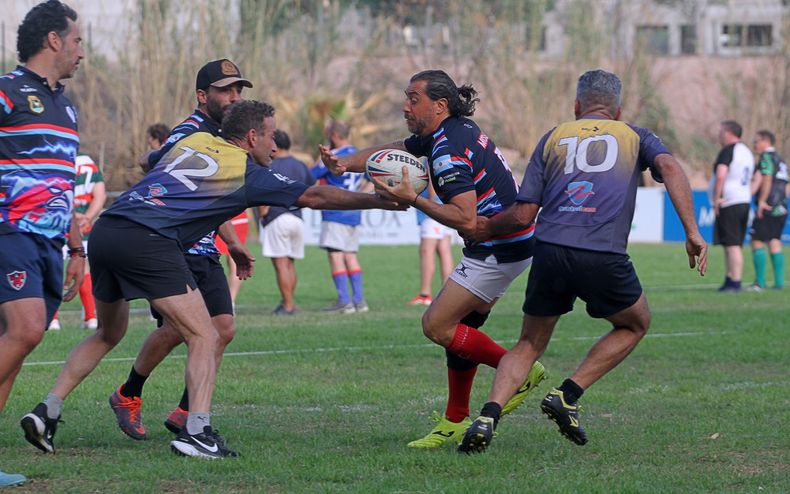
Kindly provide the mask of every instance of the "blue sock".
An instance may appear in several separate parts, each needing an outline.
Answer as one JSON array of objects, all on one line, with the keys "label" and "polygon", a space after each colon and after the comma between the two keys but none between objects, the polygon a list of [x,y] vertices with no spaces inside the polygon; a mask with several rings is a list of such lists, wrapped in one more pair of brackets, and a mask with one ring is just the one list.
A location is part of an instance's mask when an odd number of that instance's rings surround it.
[{"label": "blue sock", "polygon": [[357,270],[359,271],[350,272],[349,277],[351,282],[353,297],[353,302],[356,304],[360,303],[364,298],[362,283],[362,270]]},{"label": "blue sock", "polygon": [[350,298],[348,291],[348,281],[349,277],[347,271],[340,271],[342,272],[332,273],[333,280],[335,284],[338,297],[338,301],[342,304],[349,304]]}]

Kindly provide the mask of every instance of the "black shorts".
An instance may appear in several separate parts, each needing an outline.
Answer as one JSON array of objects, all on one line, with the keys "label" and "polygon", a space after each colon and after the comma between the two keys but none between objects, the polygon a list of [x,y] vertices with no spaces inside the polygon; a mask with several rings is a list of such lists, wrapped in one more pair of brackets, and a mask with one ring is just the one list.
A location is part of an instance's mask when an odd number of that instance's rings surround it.
[{"label": "black shorts", "polygon": [[628,255],[579,249],[537,241],[522,311],[528,315],[541,317],[561,315],[571,311],[577,296],[586,303],[586,309],[589,315],[595,318],[609,317],[632,306],[642,294],[642,288]]},{"label": "black shorts", "polygon": [[754,240],[765,242],[775,239],[781,239],[784,228],[788,215],[787,214],[780,216],[765,216],[761,219],[755,217],[753,221],[750,233],[753,241]]},{"label": "black shorts", "polygon": [[[206,306],[211,317],[223,314],[233,314],[233,306],[226,277],[218,256],[184,254],[188,266],[200,291]],[[151,306],[151,315],[157,320],[157,327],[161,327],[163,323],[163,317]]]},{"label": "black shorts", "polygon": [[143,298],[150,300],[187,293],[188,289],[196,289],[197,285],[187,265],[181,246],[176,240],[164,237],[153,230],[123,218],[102,215],[93,227],[89,241],[90,256],[89,260],[95,298],[106,303],[114,302],[120,299],[131,300]]},{"label": "black shorts", "polygon": [[749,204],[738,204],[721,208],[718,216],[714,224],[714,244],[725,246],[739,246],[743,244],[745,237],[748,221],[750,207]]}]

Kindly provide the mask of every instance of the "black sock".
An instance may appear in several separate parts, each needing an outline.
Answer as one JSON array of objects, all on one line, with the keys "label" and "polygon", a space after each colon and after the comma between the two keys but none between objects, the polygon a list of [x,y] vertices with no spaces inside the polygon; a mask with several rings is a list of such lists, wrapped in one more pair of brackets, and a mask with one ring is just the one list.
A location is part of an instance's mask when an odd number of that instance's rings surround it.
[{"label": "black sock", "polygon": [[185,387],[182,395],[181,400],[178,406],[182,409],[188,411],[189,409],[189,404],[188,391],[186,387]]},{"label": "black sock", "polygon": [[126,383],[121,387],[120,394],[128,398],[140,397],[141,395],[144,384],[148,376],[143,376],[137,373],[133,365]]},{"label": "black sock", "polygon": [[498,403],[494,402],[487,402],[482,409],[480,415],[482,416],[489,417],[494,419],[494,427],[496,428],[501,415],[502,407]]},{"label": "black sock", "polygon": [[558,389],[563,392],[566,403],[571,404],[575,404],[578,399],[583,395],[584,391],[579,385],[569,378],[564,380],[562,384]]}]

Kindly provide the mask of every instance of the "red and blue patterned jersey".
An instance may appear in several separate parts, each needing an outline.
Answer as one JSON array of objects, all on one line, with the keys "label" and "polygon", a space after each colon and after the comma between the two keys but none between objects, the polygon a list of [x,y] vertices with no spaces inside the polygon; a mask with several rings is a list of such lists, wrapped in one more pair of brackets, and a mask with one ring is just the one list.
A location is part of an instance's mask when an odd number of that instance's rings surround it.
[{"label": "red and blue patterned jersey", "polygon": [[64,87],[59,82],[55,88],[50,87],[46,79],[24,67],[20,66],[11,72],[0,77],[0,234],[14,232],[28,232],[56,239],[63,239],[70,226],[74,198],[75,160],[79,145],[76,109],[63,93]]},{"label": "red and blue patterned jersey", "polygon": [[635,208],[636,193],[640,174],[649,167],[655,179],[661,181],[660,174],[653,167],[657,155],[669,152],[657,136],[648,130],[610,119],[585,118],[563,123],[550,131],[540,140],[531,158],[517,200],[542,206],[537,222],[537,239],[544,242],[590,250],[625,254]]},{"label": "red and blue patterned jersey", "polygon": [[154,230],[161,235],[179,241],[182,246],[191,245],[226,221],[252,206],[268,205],[291,208],[308,187],[255,163],[245,150],[208,133],[199,132],[180,140],[141,181],[120,196],[103,215],[123,217]]},{"label": "red and blue patterned jersey", "polygon": [[[515,202],[517,186],[506,160],[495,144],[472,120],[462,117],[449,117],[443,121],[439,128],[430,136],[414,135],[404,141],[406,149],[415,156],[428,156],[431,181],[438,197],[446,204],[458,194],[474,190],[477,198],[477,216],[493,217]],[[534,223],[523,230],[510,234],[493,237],[484,242],[472,245],[466,244],[463,252],[467,257],[483,260],[493,255],[498,262],[515,262],[532,257],[534,245]]]},{"label": "red and blue patterned jersey", "polygon": [[[173,128],[167,139],[160,149],[153,152],[148,155],[149,170],[153,170],[155,166],[160,159],[167,154],[178,141],[197,132],[207,132],[214,136],[220,136],[220,125],[210,117],[197,109],[188,118]],[[215,243],[216,232],[212,231],[187,249],[186,253],[192,255],[215,256],[219,256],[219,251]]]}]

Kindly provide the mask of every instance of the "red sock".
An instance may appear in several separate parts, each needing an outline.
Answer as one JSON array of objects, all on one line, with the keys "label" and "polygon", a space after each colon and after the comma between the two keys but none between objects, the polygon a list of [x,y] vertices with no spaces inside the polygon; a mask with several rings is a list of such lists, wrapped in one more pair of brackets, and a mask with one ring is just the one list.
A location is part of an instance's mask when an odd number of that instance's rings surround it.
[{"label": "red sock", "polygon": [[85,274],[83,282],[79,289],[79,293],[85,313],[84,318],[86,321],[90,319],[96,318],[96,312],[94,299],[92,293],[92,281],[90,273]]},{"label": "red sock", "polygon": [[465,370],[460,370],[448,368],[448,378],[449,392],[448,401],[445,413],[445,417],[452,422],[458,423],[468,416],[470,411],[469,406],[471,391],[477,367]]},{"label": "red sock", "polygon": [[507,350],[492,340],[489,336],[482,332],[469,326],[459,323],[456,327],[455,335],[451,344],[447,349],[461,357],[477,363],[481,363],[491,367],[496,368]]}]

